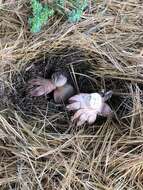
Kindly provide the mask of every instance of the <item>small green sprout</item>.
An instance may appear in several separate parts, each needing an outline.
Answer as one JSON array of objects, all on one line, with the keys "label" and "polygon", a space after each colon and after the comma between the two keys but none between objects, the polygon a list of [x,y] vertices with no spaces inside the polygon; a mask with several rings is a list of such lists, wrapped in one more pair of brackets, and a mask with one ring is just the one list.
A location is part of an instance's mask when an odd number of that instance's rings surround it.
[{"label": "small green sprout", "polygon": [[[78,1],[80,0],[69,0],[73,5],[75,8],[68,14],[65,13],[65,0],[57,0],[53,1],[53,5],[49,5],[53,7],[52,8],[47,5],[43,5],[37,0],[31,0],[31,4],[33,12],[33,18],[32,16],[29,20],[29,23],[31,28],[31,32],[35,33],[40,32],[43,25],[47,24],[49,17],[53,16],[58,9],[61,15],[62,13],[63,15],[68,17],[68,21],[73,23],[78,22],[80,21],[81,17],[83,14],[84,9],[87,7],[88,3],[88,1],[86,0]],[[56,8],[59,7],[59,9]]]},{"label": "small green sprout", "polygon": [[71,22],[75,22],[73,23],[80,21],[81,17],[83,14],[84,9],[86,8],[88,4],[87,0],[83,0],[82,4],[81,2],[80,4],[78,0],[75,2],[75,6],[76,8],[71,11],[68,16],[68,21]]},{"label": "small green sprout", "polygon": [[31,2],[33,13],[33,17],[29,19],[29,23],[31,27],[31,32],[35,33],[40,32],[40,31],[42,27],[42,26],[46,24],[48,20],[48,18],[54,15],[54,10],[46,5],[44,6],[36,0],[31,0]]}]

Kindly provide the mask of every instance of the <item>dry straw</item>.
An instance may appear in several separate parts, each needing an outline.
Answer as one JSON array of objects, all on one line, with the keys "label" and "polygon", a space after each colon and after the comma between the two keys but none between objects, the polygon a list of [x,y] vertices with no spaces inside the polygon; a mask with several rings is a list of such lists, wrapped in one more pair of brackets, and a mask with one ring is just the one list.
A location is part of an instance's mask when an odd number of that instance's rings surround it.
[{"label": "dry straw", "polygon": [[[105,0],[89,1],[89,7],[84,13],[80,22],[76,24],[71,24],[58,15],[50,19],[48,24],[43,28],[41,32],[35,35],[29,32],[28,18],[31,11],[29,1],[25,0],[12,1],[7,0],[0,2],[0,189],[27,190],[37,189],[44,190],[66,189],[81,190],[143,190],[143,118],[143,97],[142,93],[143,87],[143,59],[142,55],[143,49],[143,5],[142,1],[136,0]],[[28,97],[26,93],[27,86],[27,80],[38,75],[44,76],[47,67],[47,63],[64,67],[66,67],[70,72],[77,90],[88,91],[88,84],[91,92],[104,89],[109,90],[113,90],[114,94],[109,103],[115,112],[114,118],[108,120],[101,118],[92,126],[83,126],[79,128],[70,123],[70,114],[66,112],[64,108],[57,108],[53,102],[49,103],[47,97],[43,97],[35,99]]]}]

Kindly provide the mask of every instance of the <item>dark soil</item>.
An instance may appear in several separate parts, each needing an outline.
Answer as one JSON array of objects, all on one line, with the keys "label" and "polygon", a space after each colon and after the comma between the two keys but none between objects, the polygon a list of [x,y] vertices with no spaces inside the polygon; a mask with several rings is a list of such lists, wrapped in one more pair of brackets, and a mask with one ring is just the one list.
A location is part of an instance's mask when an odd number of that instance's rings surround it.
[{"label": "dark soil", "polygon": [[48,95],[39,97],[31,97],[28,93],[29,90],[28,81],[35,78],[39,77],[46,78],[46,79],[51,78],[51,76],[55,71],[60,70],[64,71],[66,74],[68,78],[68,82],[72,84],[75,88],[77,92],[80,90],[80,92],[92,92],[93,86],[93,84],[87,77],[83,76],[76,75],[76,78],[77,84],[74,79],[74,75],[72,73],[72,67],[75,73],[81,73],[85,75],[87,75],[90,68],[90,64],[85,60],[87,59],[84,55],[84,53],[77,49],[73,49],[69,51],[64,49],[64,50],[54,53],[48,54],[47,53],[46,58],[41,58],[38,60],[33,60],[33,62],[27,65],[22,69],[20,73],[18,73],[14,74],[12,78],[13,88],[9,96],[13,104],[17,110],[21,111],[27,115],[37,115],[39,109],[43,114],[44,114],[47,109],[47,105],[48,107],[50,112],[64,111],[64,107],[59,105],[55,105],[53,98],[52,93]]},{"label": "dark soil", "polygon": [[[33,60],[33,62],[27,65],[22,69],[20,73],[13,74],[12,80],[13,84],[13,88],[9,94],[9,98],[14,106],[15,109],[18,110],[25,115],[29,116],[33,116],[40,117],[41,114],[46,115],[48,110],[49,115],[56,113],[65,111],[65,105],[55,105],[53,98],[52,93],[48,95],[39,97],[31,97],[28,93],[29,88],[28,85],[28,81],[37,77],[50,78],[53,72],[57,70],[61,70],[67,73],[69,83],[72,83],[76,90],[82,92],[89,93],[97,91],[99,92],[103,87],[103,79],[99,77],[93,78],[91,75],[90,77],[88,72],[92,68],[91,60],[95,65],[96,61],[91,57],[87,57],[86,52],[82,52],[82,50],[76,49],[69,49],[67,48],[55,53],[55,52],[45,55],[45,58],[41,58],[38,60]],[[113,90],[113,91],[113,95],[109,102],[108,102],[116,113],[116,117],[118,116],[120,119],[130,112],[132,107],[131,98],[127,96],[122,96],[118,95],[114,92],[125,93],[129,93],[128,88],[129,82],[121,80],[114,80],[109,78],[104,81],[104,85],[106,88],[106,90]],[[106,117],[101,119],[100,116],[97,120],[97,124],[101,125],[102,123],[106,121]],[[75,83],[74,76],[71,71],[74,71],[76,78],[77,83]],[[78,73],[82,73],[81,75]]]}]

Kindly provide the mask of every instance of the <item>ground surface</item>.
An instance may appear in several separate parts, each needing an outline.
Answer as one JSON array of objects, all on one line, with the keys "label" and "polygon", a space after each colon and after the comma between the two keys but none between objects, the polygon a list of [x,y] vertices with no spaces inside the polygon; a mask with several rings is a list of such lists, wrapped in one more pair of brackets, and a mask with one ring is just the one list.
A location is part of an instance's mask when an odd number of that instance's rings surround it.
[{"label": "ground surface", "polygon": [[[32,34],[29,29],[28,18],[31,12],[29,1],[25,0],[11,1],[10,0],[0,1],[0,189],[27,190],[56,190],[60,189],[67,190],[143,190],[143,143],[143,93],[142,95],[143,86],[143,2],[139,0],[105,0],[89,1],[89,7],[85,12],[80,22],[76,24],[69,23],[59,15],[52,18],[39,34]],[[70,122],[71,113],[67,113],[64,105],[61,107],[55,105],[52,99],[52,95],[35,98],[31,98],[28,94],[28,80],[37,76],[48,78],[54,70],[59,68],[63,68],[69,73],[69,77],[78,92],[93,92],[103,90],[113,90],[113,96],[109,103],[114,111],[114,117],[107,119],[99,117],[94,125],[77,127]]]}]

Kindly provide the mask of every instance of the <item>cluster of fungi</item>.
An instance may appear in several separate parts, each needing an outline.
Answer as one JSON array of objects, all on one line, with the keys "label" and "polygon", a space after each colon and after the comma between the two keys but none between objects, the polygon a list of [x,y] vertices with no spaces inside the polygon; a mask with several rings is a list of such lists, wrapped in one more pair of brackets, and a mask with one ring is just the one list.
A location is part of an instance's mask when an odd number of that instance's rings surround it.
[{"label": "cluster of fungi", "polygon": [[29,94],[34,97],[35,96],[39,96],[46,95],[52,92],[53,90],[53,98],[56,104],[60,104],[64,103],[68,101],[68,105],[66,107],[68,111],[73,111],[75,112],[73,118],[72,116],[72,121],[76,122],[77,126],[81,126],[85,123],[92,124],[96,121],[97,115],[107,117],[112,115],[112,111],[110,107],[106,102],[112,95],[112,91],[105,92],[100,93],[94,92],[96,93],[82,93],[76,94],[74,87],[68,81],[66,76],[62,71],[58,71],[53,73],[50,79],[38,78],[30,80],[29,83],[30,89]]}]

